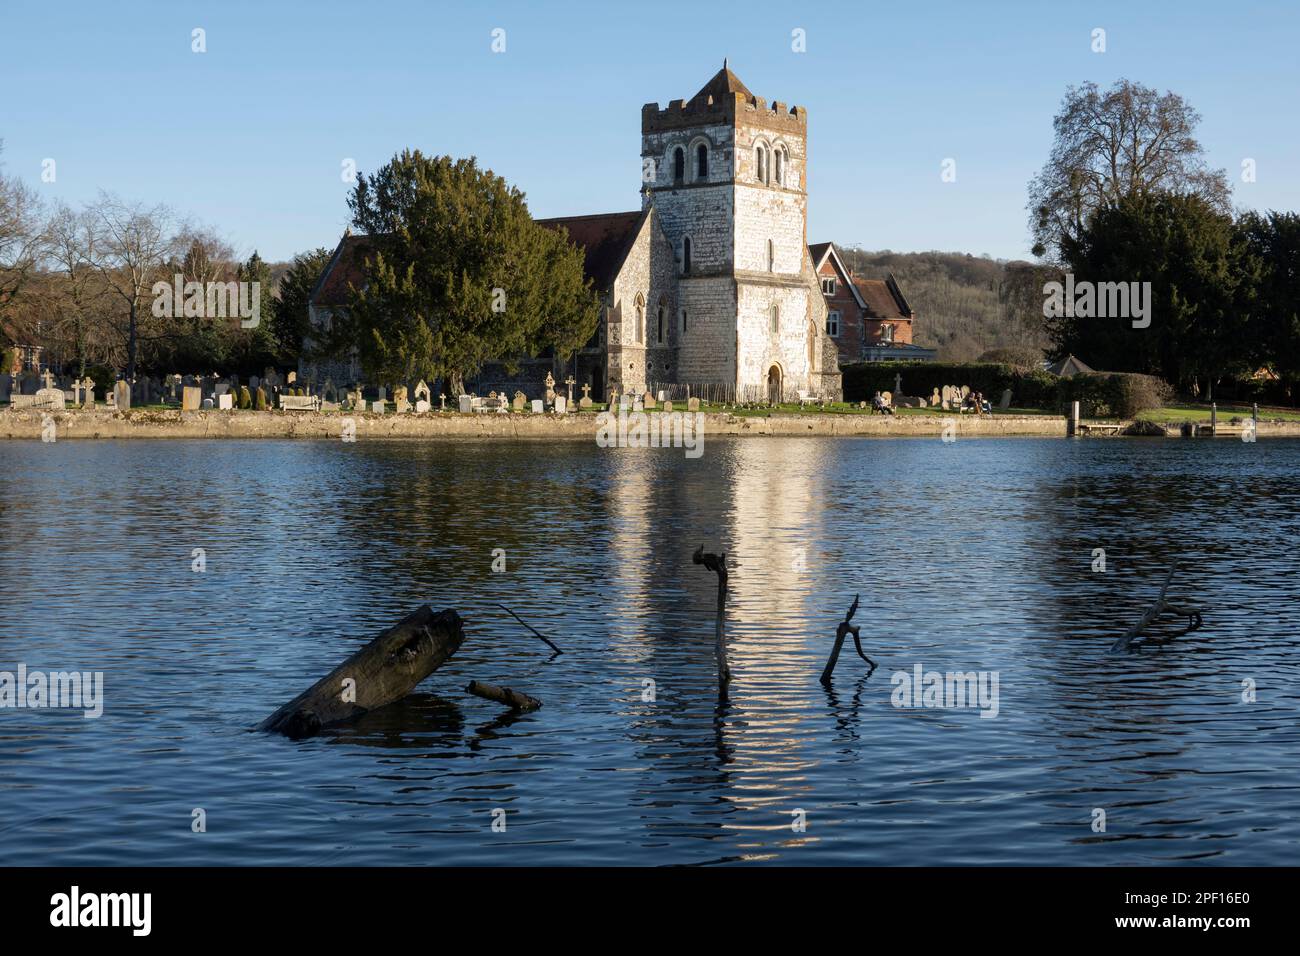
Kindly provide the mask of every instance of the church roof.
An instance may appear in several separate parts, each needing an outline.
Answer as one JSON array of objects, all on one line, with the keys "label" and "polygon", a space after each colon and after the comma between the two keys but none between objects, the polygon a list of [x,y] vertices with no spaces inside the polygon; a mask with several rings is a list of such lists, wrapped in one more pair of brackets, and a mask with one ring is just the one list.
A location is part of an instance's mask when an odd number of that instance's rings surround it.
[{"label": "church roof", "polygon": [[360,288],[364,282],[366,257],[374,250],[374,242],[369,235],[348,235],[343,237],[312,291],[309,300],[313,306],[344,306],[348,304],[349,286]]},{"label": "church roof", "polygon": [[730,70],[724,60],[724,66],[718,73],[713,76],[687,104],[688,109],[697,105],[707,105],[711,96],[714,103],[724,102],[727,96],[737,93],[742,94],[747,101],[752,101],[754,96],[738,77]]},{"label": "church roof", "polygon": [[570,241],[584,248],[585,255],[584,270],[598,292],[605,292],[610,289],[629,252],[648,210],[537,220],[537,224],[546,228],[566,230]]}]

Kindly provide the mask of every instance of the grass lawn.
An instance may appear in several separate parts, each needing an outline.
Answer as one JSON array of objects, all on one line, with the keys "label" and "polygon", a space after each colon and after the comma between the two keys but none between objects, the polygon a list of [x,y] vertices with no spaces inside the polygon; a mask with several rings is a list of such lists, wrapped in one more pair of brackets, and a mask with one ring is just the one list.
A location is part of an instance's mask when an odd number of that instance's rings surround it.
[{"label": "grass lawn", "polygon": [[[1138,418],[1159,423],[1180,423],[1185,421],[1202,422],[1210,422],[1211,410],[1209,404],[1175,404],[1139,413]],[[1300,421],[1300,409],[1261,406],[1259,412],[1260,420],[1271,420]],[[1217,411],[1219,421],[1226,422],[1234,417],[1246,419],[1251,417],[1252,409],[1250,405],[1230,404],[1219,404]]]}]

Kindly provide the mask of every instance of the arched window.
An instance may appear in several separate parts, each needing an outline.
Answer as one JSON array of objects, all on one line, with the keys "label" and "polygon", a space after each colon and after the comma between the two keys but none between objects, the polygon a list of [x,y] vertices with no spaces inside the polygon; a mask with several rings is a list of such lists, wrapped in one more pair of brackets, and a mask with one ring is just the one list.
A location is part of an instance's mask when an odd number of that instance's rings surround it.
[{"label": "arched window", "polygon": [[770,310],[770,331],[774,334],[778,334],[780,330],[780,323],[779,306],[773,303]]},{"label": "arched window", "polygon": [[684,335],[687,330],[687,309],[680,309],[680,332]]},{"label": "arched window", "polygon": [[634,342],[637,344],[642,344],[644,340],[643,335],[645,316],[645,304],[642,295],[638,292],[635,302],[635,323],[633,332]]},{"label": "arched window", "polygon": [[706,145],[702,143],[697,148],[696,154],[697,164],[697,179],[703,181],[707,181],[708,177],[708,150]]},{"label": "arched window", "polygon": [[677,147],[674,151],[673,168],[673,174],[674,182],[679,183],[683,182],[685,173],[685,155],[684,151],[681,147]]},{"label": "arched window", "polygon": [[661,298],[657,311],[657,343],[661,345],[664,343],[665,331],[665,307]]},{"label": "arched window", "polygon": [[774,151],[774,162],[775,182],[779,185],[784,184],[784,149],[778,146]]},{"label": "arched window", "polygon": [[774,243],[772,239],[767,239],[767,271],[772,272],[774,271],[775,255]]},{"label": "arched window", "polygon": [[690,237],[685,237],[683,241],[683,274],[690,274],[692,267],[692,243]]},{"label": "arched window", "polygon": [[767,182],[767,153],[765,147],[761,144],[756,147],[756,174],[758,182],[763,183]]}]

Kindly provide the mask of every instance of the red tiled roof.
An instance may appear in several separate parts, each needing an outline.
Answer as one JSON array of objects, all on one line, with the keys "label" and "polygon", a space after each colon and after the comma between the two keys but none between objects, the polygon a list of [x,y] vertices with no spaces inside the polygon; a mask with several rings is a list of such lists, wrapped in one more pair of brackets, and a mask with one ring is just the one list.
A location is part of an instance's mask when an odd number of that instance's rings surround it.
[{"label": "red tiled roof", "polygon": [[878,319],[912,319],[910,311],[905,309],[905,302],[901,301],[901,295],[896,295],[896,286],[888,280],[854,278],[854,282],[865,304],[865,314],[867,318]]},{"label": "red tiled roof", "polygon": [[347,305],[349,300],[349,285],[360,288],[364,282],[366,257],[375,249],[372,237],[364,235],[348,235],[343,237],[328,265],[311,294],[310,301],[312,305],[334,307]]},{"label": "red tiled roof", "polygon": [[635,211],[537,220],[538,225],[552,229],[565,229],[571,242],[582,247],[585,252],[584,270],[598,292],[609,291],[630,249],[640,226],[648,211]]}]

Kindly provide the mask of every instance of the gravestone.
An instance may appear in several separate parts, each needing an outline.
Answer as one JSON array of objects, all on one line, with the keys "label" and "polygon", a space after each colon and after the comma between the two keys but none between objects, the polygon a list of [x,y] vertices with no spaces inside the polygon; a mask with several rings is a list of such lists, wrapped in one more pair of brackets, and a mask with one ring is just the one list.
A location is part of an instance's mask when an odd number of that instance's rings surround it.
[{"label": "gravestone", "polygon": [[556,396],[554,389],[555,381],[551,373],[548,370],[544,383],[546,388],[545,393],[545,404],[553,407]]},{"label": "gravestone", "polygon": [[642,405],[647,409],[654,409],[658,406],[654,395],[647,389],[642,397]]},{"label": "gravestone", "polygon": [[459,395],[459,412],[466,414],[471,413],[473,408],[472,401],[472,396],[468,395]]},{"label": "gravestone", "polygon": [[618,406],[621,411],[627,411],[631,406],[631,397],[628,393],[619,394]]},{"label": "gravestone", "polygon": [[431,408],[430,402],[427,400],[422,398],[417,400],[414,407],[417,414],[420,414],[429,412]]},{"label": "gravestone", "polygon": [[229,384],[224,382],[215,384],[215,396],[220,397],[229,393],[231,388]]},{"label": "gravestone", "polygon": [[234,404],[233,396],[228,392],[217,396],[217,408],[221,410],[233,410]]},{"label": "gravestone", "polygon": [[563,395],[557,395],[555,401],[555,405],[554,409],[556,414],[563,415],[567,414],[567,398]]},{"label": "gravestone", "polygon": [[40,389],[36,392],[33,407],[45,410],[64,410],[66,402],[66,397],[62,389],[50,387]]},{"label": "gravestone", "polygon": [[544,413],[544,404],[542,400],[532,400],[531,405],[532,412],[536,414]]},{"label": "gravestone", "polygon": [[[197,386],[184,386],[182,390],[182,411],[189,411],[198,410],[202,404],[202,390]],[[228,399],[233,409],[233,397],[228,390],[218,393],[218,399]]]},{"label": "gravestone", "polygon": [[642,412],[644,408],[643,402],[641,397],[637,395],[632,405],[632,410],[635,412]]},{"label": "gravestone", "polygon": [[1012,391],[1009,389],[1004,389],[999,402],[999,410],[1007,410],[1010,406],[1012,395]]},{"label": "gravestone", "polygon": [[689,397],[687,404],[688,411],[693,412],[698,412],[700,407],[700,401],[698,397]]},{"label": "gravestone", "polygon": [[513,410],[523,412],[527,404],[527,399],[525,395],[522,391],[517,390],[515,393],[512,404]]},{"label": "gravestone", "polygon": [[938,387],[934,388],[931,396],[929,400],[929,405],[936,408],[941,402],[941,397]]},{"label": "gravestone", "polygon": [[297,382],[297,371],[289,371],[287,378],[287,384],[292,385]]},{"label": "gravestone", "polygon": [[413,396],[417,403],[422,399],[426,402],[430,402],[431,394],[428,384],[423,380],[420,380],[414,390]]},{"label": "gravestone", "polygon": [[579,408],[583,409],[589,408],[593,405],[589,395],[591,388],[591,384],[584,384],[582,387],[583,395],[579,401]]},{"label": "gravestone", "polygon": [[202,402],[201,408],[204,410],[212,410],[214,406],[212,398],[204,398]]},{"label": "gravestone", "polygon": [[673,402],[670,400],[665,400],[663,404],[663,411],[666,413],[671,413],[673,410]]},{"label": "gravestone", "polygon": [[380,385],[377,390],[377,400],[381,402],[387,402],[387,387]]},{"label": "gravestone", "polygon": [[83,380],[84,396],[84,403],[83,407],[87,409],[94,409],[95,405],[95,382],[88,376]]},{"label": "gravestone", "polygon": [[377,414],[384,414],[386,409],[386,401],[382,399],[373,402],[372,407],[372,411]]},{"label": "gravestone", "polygon": [[131,407],[131,392],[130,385],[126,382],[122,380],[118,380],[114,386],[114,400],[115,408],[119,411],[128,411]]}]

